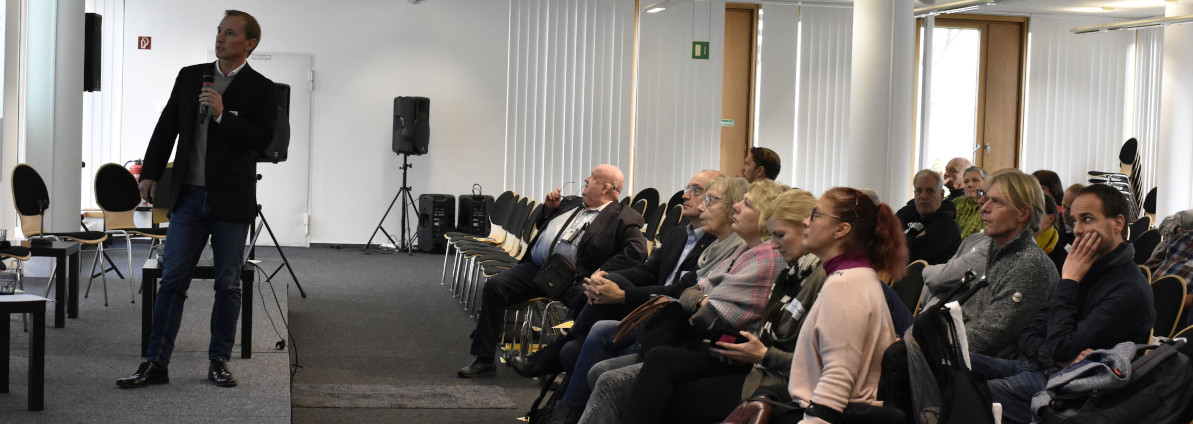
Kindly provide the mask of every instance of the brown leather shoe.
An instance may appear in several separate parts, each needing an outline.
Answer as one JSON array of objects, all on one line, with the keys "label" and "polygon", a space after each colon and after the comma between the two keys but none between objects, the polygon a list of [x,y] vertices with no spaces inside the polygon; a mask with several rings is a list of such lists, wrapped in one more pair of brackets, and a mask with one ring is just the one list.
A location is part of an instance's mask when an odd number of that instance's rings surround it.
[{"label": "brown leather shoe", "polygon": [[168,371],[166,367],[163,367],[153,362],[142,362],[133,376],[119,379],[115,383],[122,388],[139,388],[154,384],[165,384],[169,383]]}]

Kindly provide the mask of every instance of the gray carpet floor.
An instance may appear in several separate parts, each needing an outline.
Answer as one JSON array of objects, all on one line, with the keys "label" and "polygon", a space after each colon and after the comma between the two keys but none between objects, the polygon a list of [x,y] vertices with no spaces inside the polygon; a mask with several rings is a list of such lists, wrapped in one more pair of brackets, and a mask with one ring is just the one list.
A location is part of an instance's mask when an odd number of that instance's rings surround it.
[{"label": "gray carpet floor", "polygon": [[[113,382],[117,379],[132,374],[143,359],[139,356],[141,300],[131,304],[129,282],[109,273],[107,282],[110,306],[104,307],[103,284],[97,277],[88,298],[80,298],[79,319],[67,319],[65,328],[52,328],[52,314],[57,305],[51,302],[47,307],[45,411],[27,412],[28,333],[23,332],[21,315],[4,317],[12,332],[10,339],[10,393],[0,395],[0,423],[173,423],[206,422],[280,423],[291,422],[288,353],[273,349],[278,339],[264,311],[268,311],[281,331],[285,331],[279,319],[279,309],[268,286],[257,286],[257,292],[266,296],[267,306],[258,295],[254,297],[254,322],[253,355],[252,359],[240,359],[240,343],[235,346],[230,366],[240,382],[239,388],[214,387],[206,380],[209,321],[213,295],[209,280],[197,280],[192,283],[182,325],[170,367],[171,384],[138,389],[118,389]],[[42,294],[49,274],[49,259],[35,258],[27,266],[25,286],[33,294]],[[276,279],[281,310],[286,312],[290,277]],[[123,272],[127,266],[125,251],[109,248],[109,254]],[[147,244],[137,243],[134,247],[134,265],[139,267],[146,255]],[[92,255],[86,251],[82,256],[83,269],[90,268]],[[82,271],[80,291],[86,290],[86,271]],[[278,262],[264,253],[265,265]],[[139,269],[132,280],[140,283]]]},{"label": "gray carpet floor", "polygon": [[[208,326],[212,293],[201,280],[193,283],[171,368],[171,384],[133,390],[115,388],[114,380],[132,373],[139,362],[140,300],[130,305],[128,282],[109,275],[110,306],[104,308],[100,281],[96,280],[90,299],[81,299],[80,319],[68,320],[66,329],[47,328],[46,411],[26,412],[27,333],[22,333],[20,315],[9,316],[12,349],[10,394],[0,394],[0,423],[148,422],[365,423],[518,423],[540,391],[535,381],[521,377],[505,366],[500,366],[496,377],[460,380],[454,372],[472,359],[467,350],[474,322],[440,282],[443,254],[364,254],[359,249],[316,247],[284,249],[308,298],[303,298],[284,268],[274,279],[283,311],[287,311],[292,335],[285,353],[272,349],[278,340],[262,308],[262,298],[254,296],[254,357],[246,360],[235,355],[230,365],[240,380],[239,388],[216,388],[205,381]],[[49,269],[48,259],[37,259],[29,266],[26,284],[35,293],[42,292]],[[257,251],[269,272],[281,263],[275,250],[271,247]],[[285,333],[268,286],[258,286],[279,329]],[[139,268],[147,246],[134,245],[136,264]],[[122,270],[127,266],[122,251],[109,251]],[[290,378],[289,361],[296,360],[302,369]],[[90,253],[82,261],[89,267]]]},{"label": "gray carpet floor", "polygon": [[[290,290],[290,319],[302,371],[294,375],[294,423],[358,422],[362,423],[518,423],[540,391],[535,381],[520,377],[507,366],[499,366],[497,376],[474,379],[459,379],[454,372],[469,362],[469,336],[475,323],[440,282],[443,254],[363,254],[359,249],[316,247],[308,249],[285,249],[309,297],[301,300],[296,290]],[[357,393],[340,399],[319,393]],[[432,400],[422,398],[431,393]]]}]

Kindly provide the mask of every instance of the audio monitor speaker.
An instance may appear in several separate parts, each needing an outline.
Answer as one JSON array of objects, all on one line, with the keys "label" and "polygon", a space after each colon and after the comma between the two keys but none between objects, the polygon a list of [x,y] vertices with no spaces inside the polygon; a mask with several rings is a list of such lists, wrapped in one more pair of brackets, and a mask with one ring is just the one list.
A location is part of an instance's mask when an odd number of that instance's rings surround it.
[{"label": "audio monitor speaker", "polygon": [[392,150],[399,154],[422,155],[428,153],[429,133],[429,98],[423,97],[395,97],[394,103],[393,139]]},{"label": "audio monitor speaker", "polygon": [[428,252],[442,252],[446,246],[444,235],[448,232],[454,231],[453,226],[455,219],[455,196],[443,194],[422,194],[418,200],[418,225],[417,230],[418,246],[421,251]]}]

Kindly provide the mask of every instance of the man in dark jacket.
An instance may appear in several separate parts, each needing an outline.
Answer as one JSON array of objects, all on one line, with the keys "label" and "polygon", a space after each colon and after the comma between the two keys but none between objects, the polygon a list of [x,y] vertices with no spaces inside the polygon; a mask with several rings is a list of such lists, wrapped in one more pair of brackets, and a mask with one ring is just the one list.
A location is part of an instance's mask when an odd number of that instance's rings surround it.
[{"label": "man in dark jacket", "polygon": [[[187,66],[179,72],[169,98],[160,115],[147,147],[140,185],[141,198],[151,203],[168,195],[172,203],[157,202],[156,207],[171,209],[167,243],[161,260],[163,276],[158,287],[143,288],[157,291],[146,359],[132,376],[116,380],[119,387],[136,388],[169,382],[168,369],[195,265],[209,238],[216,277],[214,281],[215,298],[211,316],[208,379],[220,387],[233,387],[238,383],[228,366],[241,309],[240,269],[244,263],[245,241],[256,212],[255,183],[256,159],[272,140],[277,122],[276,84],[254,70],[247,62],[248,56],[259,44],[262,29],[254,17],[242,11],[228,10],[218,27],[215,43],[216,62]],[[174,177],[170,186],[158,186],[171,155],[174,151]]]},{"label": "man in dark jacket", "polygon": [[693,176],[683,194],[684,203],[682,214],[689,219],[689,224],[675,229],[665,236],[661,247],[652,254],[646,262],[634,267],[610,273],[596,271],[586,281],[586,293],[589,303],[580,313],[566,336],[560,337],[527,358],[513,358],[512,365],[516,372],[527,377],[535,377],[572,369],[584,341],[593,324],[601,320],[619,320],[655,294],[663,294],[670,288],[682,286],[676,283],[687,273],[695,269],[699,257],[706,247],[717,239],[714,235],[704,233],[697,206],[703,197],[708,181],[720,175],[718,171],[705,170]]},{"label": "man in dark jacket", "polygon": [[1155,318],[1151,288],[1133,261],[1135,248],[1124,239],[1130,205],[1123,195],[1107,185],[1093,185],[1080,191],[1073,203],[1076,243],[1064,264],[1059,282],[1047,306],[1041,309],[1018,339],[1018,361],[995,359],[976,354],[972,355],[973,371],[987,378],[994,402],[1003,404],[1003,423],[1028,423],[1034,414],[1030,407],[1031,396],[1045,388],[1048,378],[1059,370],[1078,362],[1093,349],[1108,349],[1124,341],[1147,343]]},{"label": "man in dark jacket", "polygon": [[943,209],[944,187],[942,176],[934,171],[925,169],[916,173],[913,179],[914,195],[914,214],[907,208],[902,209],[898,215],[904,225],[910,261],[925,260],[929,265],[944,264],[955,254],[961,243],[960,230],[955,221],[955,209]]},{"label": "man in dark jacket", "polygon": [[483,288],[482,303],[471,345],[471,353],[477,358],[457,372],[458,377],[469,378],[495,374],[494,357],[506,307],[513,304],[544,295],[532,281],[551,255],[561,255],[573,260],[578,277],[558,297],[570,310],[573,315],[581,312],[587,300],[579,280],[599,270],[614,271],[630,268],[641,263],[646,258],[646,242],[641,230],[644,222],[642,215],[618,203],[624,179],[623,173],[613,165],[603,164],[594,168],[590,176],[585,178],[580,201],[562,202],[561,189],[557,188],[546,196],[542,219],[536,224],[540,231],[529,244],[529,250],[520,263],[488,280]]}]

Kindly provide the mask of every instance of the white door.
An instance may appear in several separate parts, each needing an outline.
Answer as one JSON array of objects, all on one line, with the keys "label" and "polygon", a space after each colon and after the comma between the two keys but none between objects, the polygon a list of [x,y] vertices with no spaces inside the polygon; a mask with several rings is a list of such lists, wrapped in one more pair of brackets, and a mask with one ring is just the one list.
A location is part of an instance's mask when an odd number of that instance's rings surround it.
[{"label": "white door", "polygon": [[[309,246],[309,210],[310,132],[313,56],[308,54],[257,52],[251,55],[249,63],[255,70],[276,83],[288,84],[291,88],[289,116],[291,134],[287,160],[275,164],[267,162],[257,164],[257,171],[262,177],[257,186],[257,198],[262,211],[280,246]],[[263,227],[257,247],[269,246],[273,242]],[[215,61],[214,51],[209,51],[209,60]]]}]

